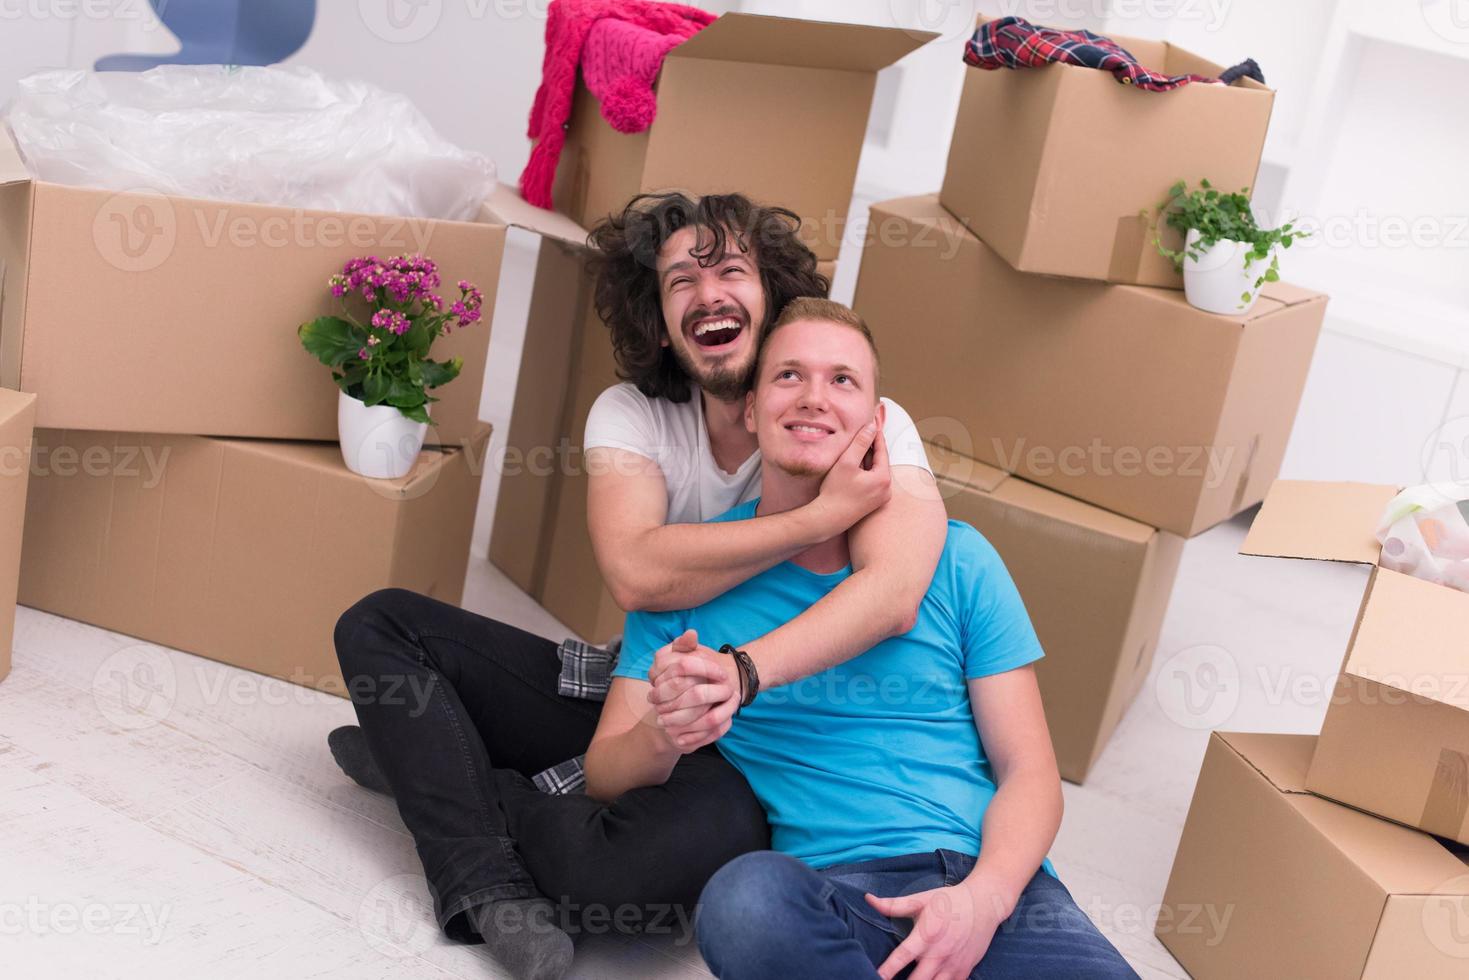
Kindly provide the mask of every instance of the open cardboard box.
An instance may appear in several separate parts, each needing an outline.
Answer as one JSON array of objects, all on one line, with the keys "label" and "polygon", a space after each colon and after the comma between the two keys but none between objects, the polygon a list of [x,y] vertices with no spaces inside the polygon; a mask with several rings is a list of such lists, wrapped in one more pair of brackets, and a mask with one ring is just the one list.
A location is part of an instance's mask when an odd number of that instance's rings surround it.
[{"label": "open cardboard box", "polygon": [[1246,977],[1460,980],[1469,972],[1469,868],[1464,856],[1430,836],[1306,793],[1306,770],[1315,740],[1309,735],[1212,733],[1157,921],[1156,935],[1195,980],[1235,980]]},{"label": "open cardboard box", "polygon": [[1372,571],[1305,784],[1308,790],[1434,834],[1469,844],[1469,594],[1378,566],[1380,547],[1373,533],[1397,487],[1366,484],[1281,481],[1274,484],[1240,551],[1250,555],[1330,560],[1368,565]]},{"label": "open cardboard box", "polygon": [[[1057,63],[1041,68],[986,70],[966,66],[964,84],[940,199],[945,206],[1017,270],[1119,282],[1181,288],[1181,277],[1153,245],[1152,212],[1180,179],[1195,187],[1203,177],[1222,192],[1254,187],[1275,93],[1249,78],[1228,86],[1193,84],[1168,92],[1150,92],[1119,83],[1109,72]],[[1216,78],[1224,68],[1167,42],[1112,35],[1147,67],[1172,75],[1190,73]],[[1182,236],[1164,227],[1164,241],[1178,249]]]},{"label": "open cardboard box", "polygon": [[0,681],[11,671],[15,610],[22,549],[22,531],[27,502],[36,395],[0,389]]},{"label": "open cardboard box", "polygon": [[840,247],[871,107],[877,72],[937,36],[929,32],[729,12],[667,54],[657,82],[658,113],[650,128],[639,134],[618,133],[601,117],[597,100],[579,81],[553,191],[556,208],[585,226],[619,210],[637,193],[675,189],[700,194],[738,191],[761,203],[788,207],[802,217],[802,235],[819,259],[835,261]]},{"label": "open cardboard box", "polygon": [[[486,205],[499,221],[539,234],[539,251],[520,367],[501,466],[501,482],[489,547],[490,560],[520,587],[586,640],[602,642],[621,632],[624,614],[603,584],[593,556],[586,526],[586,476],[582,446],[586,417],[598,394],[619,381],[609,335],[592,302],[585,228],[563,215],[535,208],[510,191],[501,188]],[[829,279],[835,274],[835,262],[819,262],[818,269]]]},{"label": "open cardboard box", "polygon": [[370,480],[347,471],[335,444],[211,438],[198,436],[38,430],[19,589],[22,604],[307,686],[346,696],[333,644],[334,626],[340,614],[372,590],[400,586],[456,605],[461,600],[476,506],[490,431],[485,424],[463,446],[424,449],[411,473],[396,480]]},{"label": "open cardboard box", "polygon": [[43,427],[325,440],[337,439],[337,395],[327,368],[304,350],[295,330],[300,323],[339,310],[326,281],[352,257],[422,253],[436,260],[449,293],[459,279],[470,279],[484,292],[483,320],[437,341],[434,358],[463,357],[461,376],[435,392],[428,442],[462,447],[476,431],[506,228],[493,220],[466,222],[340,213],[166,196],[145,189],[121,192],[32,180],[8,131],[0,125],[0,386],[39,394],[36,424]]},{"label": "open cardboard box", "polygon": [[882,354],[884,394],[901,404],[919,424],[945,422],[959,451],[1040,484],[1178,535],[1192,536],[1259,502],[1279,471],[1325,311],[1326,296],[1283,283],[1269,283],[1249,314],[1219,316],[1190,307],[1180,292],[1020,273],[954,219],[931,194],[873,204],[854,305],[870,325]]},{"label": "open cardboard box", "polygon": [[962,456],[931,442],[927,451],[950,517],[973,525],[996,549],[1016,583],[1046,655],[1035,667],[1061,775],[1072,782],[1082,783],[1139,690],[1151,666],[1184,545],[1181,538],[1014,477],[998,469]]}]

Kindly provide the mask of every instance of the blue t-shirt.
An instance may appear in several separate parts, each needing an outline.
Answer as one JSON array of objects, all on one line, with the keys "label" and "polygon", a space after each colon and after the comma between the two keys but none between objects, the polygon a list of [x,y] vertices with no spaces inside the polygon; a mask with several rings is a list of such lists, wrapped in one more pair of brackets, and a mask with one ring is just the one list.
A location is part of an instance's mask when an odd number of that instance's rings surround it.
[{"label": "blue t-shirt", "polygon": [[[982,815],[997,786],[979,738],[965,681],[1014,669],[1039,659],[1043,653],[1015,585],[993,547],[970,525],[950,520],[945,547],[913,628],[844,663],[792,684],[764,691],[736,716],[730,730],[716,745],[745,777],[768,814],[774,848],[818,867],[946,849],[978,856]],[[683,611],[629,614],[616,675],[646,681],[655,652],[691,627],[705,646],[741,645],[797,617],[851,574],[850,566],[830,574],[818,574],[786,561],[748,580],[698,608]],[[714,520],[747,520],[755,515],[758,499],[735,507]]]}]

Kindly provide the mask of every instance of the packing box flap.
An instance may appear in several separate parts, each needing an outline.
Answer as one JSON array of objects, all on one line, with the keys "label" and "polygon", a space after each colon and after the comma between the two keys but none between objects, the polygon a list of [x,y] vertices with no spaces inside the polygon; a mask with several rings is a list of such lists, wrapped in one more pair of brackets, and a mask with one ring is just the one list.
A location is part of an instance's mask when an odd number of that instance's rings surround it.
[{"label": "packing box flap", "polygon": [[12,133],[7,125],[0,124],[0,186],[30,180],[30,174],[20,154]]},{"label": "packing box flap", "polygon": [[668,56],[851,71],[874,71],[886,67],[939,35],[931,32],[730,12],[670,51]]},{"label": "packing box flap", "polygon": [[500,182],[482,206],[481,213],[499,223],[523,229],[577,248],[587,247],[587,230],[569,217],[558,211],[539,208],[529,203],[513,188]]},{"label": "packing box flap", "polygon": [[1463,678],[1466,667],[1465,637],[1469,635],[1469,595],[1450,587],[1381,568],[1374,577],[1344,669],[1351,674],[1455,708],[1469,711],[1469,689],[1454,680]]},{"label": "packing box flap", "polygon": [[[1447,847],[1432,836],[1310,794],[1304,788],[1306,774],[1316,741],[1316,736],[1254,733],[1214,732],[1212,737],[1221,741],[1279,791],[1293,795],[1298,812],[1332,842],[1336,849],[1388,894],[1425,894],[1442,888],[1452,879],[1465,873],[1464,863]],[[1469,892],[1469,880],[1461,880],[1461,890]]]},{"label": "packing box flap", "polygon": [[1316,741],[1316,736],[1233,732],[1215,732],[1214,736],[1225,743],[1256,770],[1279,791],[1286,793],[1306,793],[1305,784],[1307,772]]},{"label": "packing box flap", "polygon": [[[22,392],[5,388],[0,388],[0,429],[2,429],[19,416],[31,410],[37,398],[35,394]],[[19,444],[7,439],[3,446],[13,446]],[[29,437],[27,432],[27,442]]]},{"label": "packing box flap", "polygon": [[937,479],[983,493],[1035,514],[1043,515],[1076,527],[1088,529],[1118,539],[1145,545],[1158,532],[1154,528],[1077,499],[1015,477],[998,468],[970,458],[936,442],[925,442],[931,467]]},{"label": "packing box flap", "polygon": [[1357,483],[1277,480],[1272,486],[1240,550],[1245,555],[1327,560],[1375,565],[1381,547],[1374,537],[1374,530],[1387,504],[1398,491],[1396,486]]},{"label": "packing box flap", "polygon": [[998,468],[972,459],[936,442],[925,442],[930,464],[937,478],[985,493],[992,493],[1010,475]]},{"label": "packing box flap", "polygon": [[976,238],[958,219],[954,217],[940,204],[938,195],[933,193],[886,200],[872,205],[870,209],[872,214],[895,216],[914,223],[939,227],[952,236]]}]

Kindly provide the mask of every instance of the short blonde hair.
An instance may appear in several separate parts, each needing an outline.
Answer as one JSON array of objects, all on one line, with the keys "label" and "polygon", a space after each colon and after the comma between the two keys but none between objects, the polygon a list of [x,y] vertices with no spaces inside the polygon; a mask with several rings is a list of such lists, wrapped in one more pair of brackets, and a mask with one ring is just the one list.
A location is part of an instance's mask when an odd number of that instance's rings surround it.
[{"label": "short blonde hair", "polygon": [[782,327],[792,322],[810,320],[829,322],[849,327],[862,335],[872,352],[875,372],[874,389],[880,374],[880,360],[875,341],[864,319],[848,306],[828,299],[816,297],[798,297],[788,303],[762,335],[751,380],[752,386],[757,382],[767,347],[772,336]]}]

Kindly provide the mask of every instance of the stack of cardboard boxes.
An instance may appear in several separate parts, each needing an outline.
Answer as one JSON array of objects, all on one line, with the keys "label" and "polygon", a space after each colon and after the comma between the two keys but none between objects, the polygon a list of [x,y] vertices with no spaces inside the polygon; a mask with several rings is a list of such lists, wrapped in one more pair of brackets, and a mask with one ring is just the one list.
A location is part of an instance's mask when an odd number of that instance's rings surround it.
[{"label": "stack of cardboard boxes", "polygon": [[[489,427],[477,419],[506,229],[488,210],[476,223],[310,211],[64,186],[30,179],[13,144],[0,144],[0,386],[0,434],[0,532],[8,558],[0,578],[2,674],[9,664],[12,596],[21,603],[317,688],[344,693],[331,637],[336,619],[349,604],[377,587],[404,586],[456,603],[461,596]],[[334,308],[327,281],[350,257],[418,252],[434,257],[446,282],[469,278],[485,291],[484,321],[441,340],[435,354],[463,357],[462,376],[438,393],[429,445],[408,477],[369,481],[345,470],[337,443],[336,390],[323,366],[302,349],[295,327]]]},{"label": "stack of cardboard boxes", "polygon": [[542,237],[490,548],[492,562],[579,636],[600,643],[621,632],[624,614],[604,585],[591,550],[586,523],[586,473],[581,449],[586,417],[598,394],[619,381],[607,332],[591,303],[586,227],[624,207],[637,193],[678,189],[694,194],[740,192],[761,203],[780,204],[801,216],[803,237],[830,278],[842,240],[878,71],[928,41],[930,33],[745,14],[727,14],[669,53],[658,82],[658,115],[647,133],[617,133],[601,118],[595,97],[579,85],[553,192],[561,214],[526,215],[524,203],[506,197],[492,202],[508,219],[537,231]]},{"label": "stack of cardboard boxes", "polygon": [[[967,69],[942,192],[873,205],[854,305],[871,326],[883,357],[883,392],[910,411],[929,445],[953,517],[968,521],[995,543],[1019,587],[1048,656],[1036,668],[1063,777],[1082,781],[1149,671],[1184,540],[1257,503],[1278,472],[1324,313],[1325,297],[1283,283],[1271,284],[1249,313],[1215,316],[1187,305],[1176,270],[1153,246],[1153,211],[1178,179],[1235,189],[1254,185],[1274,93],[1252,80],[1151,93],[1119,84],[1109,73],[1068,65],[994,71]],[[1166,43],[1119,37],[1145,65],[1215,77],[1223,69]]]},{"label": "stack of cardboard boxes", "polygon": [[1469,742],[1469,595],[1378,566],[1380,550],[1373,531],[1397,487],[1279,481],[1270,492],[1241,550],[1247,554],[1360,563],[1373,569],[1320,735],[1212,734],[1159,916],[1157,935],[1192,976],[1205,980],[1249,975],[1448,978],[1469,975]]}]

